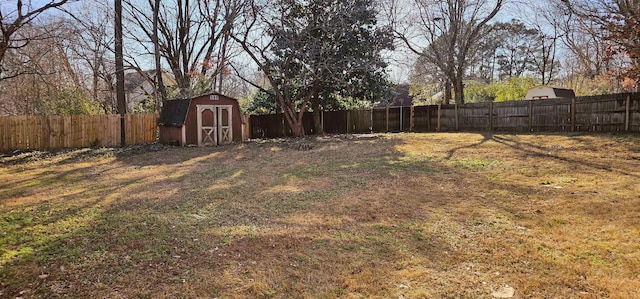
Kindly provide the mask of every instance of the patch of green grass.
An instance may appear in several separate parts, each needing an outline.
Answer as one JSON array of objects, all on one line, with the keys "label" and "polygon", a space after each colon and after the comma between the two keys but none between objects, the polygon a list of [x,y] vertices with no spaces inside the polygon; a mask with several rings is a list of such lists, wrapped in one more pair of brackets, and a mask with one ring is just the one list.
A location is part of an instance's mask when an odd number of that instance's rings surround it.
[{"label": "patch of green grass", "polygon": [[272,298],[274,297],[279,293],[275,290],[265,290],[267,291],[263,291],[263,297],[266,298]]},{"label": "patch of green grass", "polygon": [[577,182],[577,178],[571,177],[559,177],[555,179],[555,180],[560,183],[573,183]]},{"label": "patch of green grass", "polygon": [[491,161],[483,159],[477,158],[473,158],[465,157],[463,158],[453,158],[449,160],[449,164],[456,168],[472,171],[478,171],[496,167],[502,163],[495,161]]}]

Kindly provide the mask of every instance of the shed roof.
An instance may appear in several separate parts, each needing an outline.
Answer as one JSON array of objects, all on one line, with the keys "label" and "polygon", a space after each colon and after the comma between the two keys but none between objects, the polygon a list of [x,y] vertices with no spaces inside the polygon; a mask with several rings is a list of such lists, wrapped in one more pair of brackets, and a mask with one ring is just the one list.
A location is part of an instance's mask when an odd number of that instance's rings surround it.
[{"label": "shed roof", "polygon": [[172,126],[181,127],[185,122],[190,104],[192,100],[188,98],[186,99],[178,99],[168,100],[164,101],[159,120],[159,125],[164,126]]},{"label": "shed roof", "polygon": [[560,98],[573,98],[575,97],[575,93],[572,89],[558,88],[554,87],[553,89],[556,96]]},{"label": "shed roof", "polygon": [[543,85],[533,87],[528,90],[525,98],[530,100],[533,99],[542,99],[563,98],[575,98],[575,92],[571,89],[561,88]]}]

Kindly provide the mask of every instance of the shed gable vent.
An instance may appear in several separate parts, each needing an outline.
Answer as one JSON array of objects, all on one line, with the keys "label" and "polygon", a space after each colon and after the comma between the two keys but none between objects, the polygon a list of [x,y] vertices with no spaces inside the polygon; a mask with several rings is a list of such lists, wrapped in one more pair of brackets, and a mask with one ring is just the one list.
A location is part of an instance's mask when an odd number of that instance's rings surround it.
[{"label": "shed gable vent", "polygon": [[210,100],[219,100],[219,99],[218,95],[210,95]]}]

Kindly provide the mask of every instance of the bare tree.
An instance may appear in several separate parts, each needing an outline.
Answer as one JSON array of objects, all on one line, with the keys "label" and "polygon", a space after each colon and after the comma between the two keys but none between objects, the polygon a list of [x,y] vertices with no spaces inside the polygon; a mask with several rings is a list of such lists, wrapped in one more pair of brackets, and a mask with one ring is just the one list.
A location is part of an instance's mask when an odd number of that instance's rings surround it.
[{"label": "bare tree", "polygon": [[67,0],[48,1],[44,4],[38,5],[39,1],[35,4],[29,1],[16,0],[15,5],[2,1],[0,5],[0,80],[17,76],[24,73],[23,71],[12,72],[8,74],[4,74],[6,70],[3,62],[8,51],[20,49],[26,46],[31,42],[44,39],[50,37],[49,32],[40,32],[33,34],[26,34],[28,33],[19,34],[25,27],[30,24],[43,13],[49,10],[58,8],[71,1]]},{"label": "bare tree", "polygon": [[550,34],[540,33],[537,38],[537,51],[534,52],[533,61],[535,68],[535,73],[540,80],[540,84],[545,85],[550,84],[557,74],[558,73],[559,63],[557,55],[557,48],[561,34],[556,26]]},{"label": "bare tree", "polygon": [[230,56],[229,38],[235,21],[239,15],[243,0],[227,0],[205,1],[181,0],[166,1],[148,0],[148,10],[140,6],[140,1],[124,0],[125,8],[129,21],[133,26],[128,27],[128,37],[137,43],[143,54],[155,55],[159,53],[169,67],[177,83],[177,87],[186,93],[195,88],[200,90],[207,89],[219,88]]},{"label": "bare tree", "polygon": [[497,43],[496,62],[499,67],[499,71],[498,75],[501,80],[506,78],[519,77],[525,73],[533,69],[533,62],[534,54],[539,48],[537,41],[539,34],[539,30],[528,27],[523,23],[517,19],[513,19],[509,22],[501,22],[494,24],[496,36],[489,36]]},{"label": "bare tree", "polygon": [[117,109],[117,104],[115,101],[115,71],[114,52],[113,13],[107,1],[97,1],[90,3],[85,3],[75,11],[68,13],[74,20],[75,32],[75,37],[69,43],[75,64],[80,66],[85,77],[85,82],[92,82],[90,85],[85,83],[85,87],[89,92],[93,101],[99,103],[104,113],[114,113]]},{"label": "bare tree", "polygon": [[[625,83],[627,88],[633,90],[637,89],[637,85],[640,81],[640,38],[640,6],[638,1],[612,0],[564,0],[559,2],[564,9],[568,11],[577,19],[594,25],[586,28],[596,28],[603,31],[599,32],[591,30],[591,36],[599,40],[599,44],[604,46],[604,56],[602,60],[605,64],[604,68],[613,76],[620,81]],[[609,64],[614,61],[620,65]],[[601,53],[591,51],[595,55]]]},{"label": "bare tree", "polygon": [[557,79],[560,69],[561,57],[559,54],[559,48],[565,33],[562,29],[566,14],[566,10],[556,2],[550,1],[531,2],[527,7],[525,22],[529,23],[529,27],[534,28],[537,33],[533,41],[534,43],[532,55],[533,69],[532,71],[542,85],[547,85]]},{"label": "bare tree", "polygon": [[463,88],[464,90],[463,80],[471,59],[474,55],[480,40],[491,28],[486,24],[493,19],[503,6],[504,0],[415,0],[411,1],[397,0],[392,0],[388,2],[387,10],[394,26],[397,37],[413,52],[436,66],[445,77],[445,97],[447,101],[452,98],[452,90],[455,95],[455,103],[464,103]]},{"label": "bare tree", "polygon": [[155,67],[156,89],[155,95],[156,99],[156,112],[159,112],[161,100],[162,101],[166,100],[167,96],[166,89],[163,80],[163,73],[161,63],[161,57],[159,41],[158,33],[159,29],[158,28],[159,26],[160,0],[155,0],[153,7],[153,32],[154,56]]},{"label": "bare tree", "polygon": [[73,55],[77,36],[76,28],[67,20],[53,17],[43,19],[39,24],[33,23],[24,26],[24,30],[16,34],[19,38],[22,33],[33,34],[50,34],[49,38],[30,43],[6,56],[2,65],[12,73],[23,72],[20,76],[5,79],[0,82],[0,100],[4,105],[4,114],[85,114],[93,112],[93,103],[87,94],[83,78],[83,68],[79,66]]}]

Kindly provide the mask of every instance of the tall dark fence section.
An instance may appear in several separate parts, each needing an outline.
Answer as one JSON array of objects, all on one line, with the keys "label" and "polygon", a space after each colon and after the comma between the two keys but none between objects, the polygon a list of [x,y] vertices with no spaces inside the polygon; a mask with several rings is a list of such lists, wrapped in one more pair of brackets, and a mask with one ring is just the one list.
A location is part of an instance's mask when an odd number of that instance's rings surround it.
[{"label": "tall dark fence section", "polygon": [[[324,132],[330,134],[392,132],[486,131],[507,132],[623,132],[627,131],[640,132],[640,94],[618,94],[573,98],[480,103],[457,105],[439,105],[379,108],[342,111],[322,111],[321,116]],[[291,131],[282,114],[273,115],[250,115],[249,120],[251,138],[273,138],[291,136]],[[312,113],[305,113],[303,120],[306,135],[314,134]]]}]

